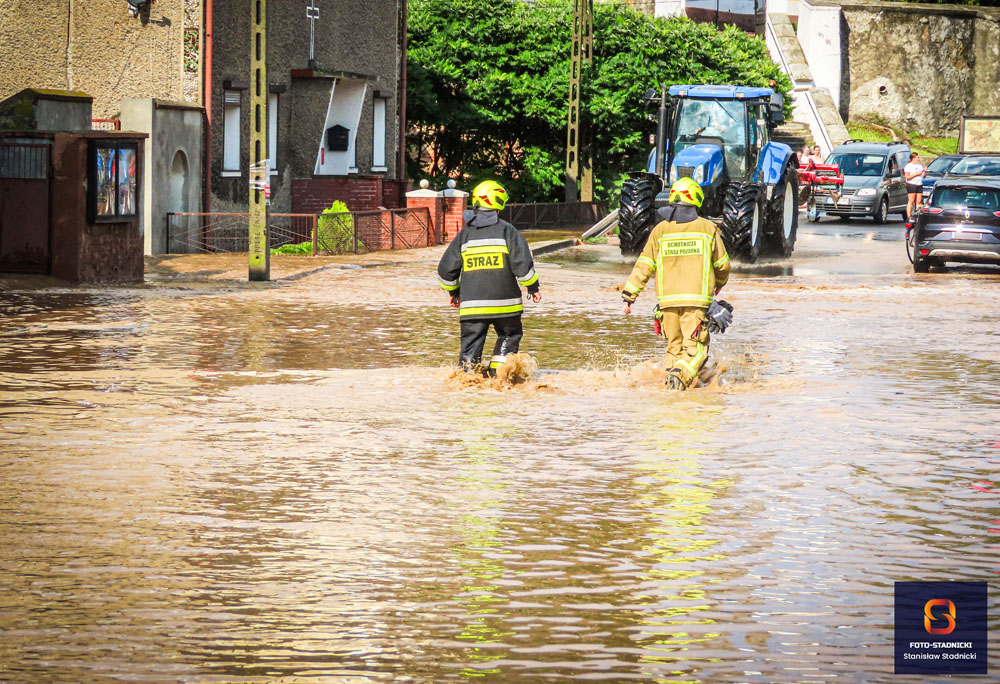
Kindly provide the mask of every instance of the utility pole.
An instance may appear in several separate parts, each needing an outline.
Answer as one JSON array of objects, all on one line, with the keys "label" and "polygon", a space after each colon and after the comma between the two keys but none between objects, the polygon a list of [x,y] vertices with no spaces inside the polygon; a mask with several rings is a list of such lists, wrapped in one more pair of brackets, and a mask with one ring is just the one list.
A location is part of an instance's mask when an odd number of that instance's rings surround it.
[{"label": "utility pole", "polygon": [[[593,65],[593,0],[573,0],[573,34],[571,48],[567,142],[565,202],[593,201],[593,182],[591,158],[591,152],[582,130],[580,112],[582,75],[585,69]],[[580,160],[581,146],[584,150],[584,160]],[[577,183],[579,179],[581,187],[578,194]]]},{"label": "utility pole", "polygon": [[266,0],[251,0],[253,9],[251,59],[251,123],[250,148],[249,267],[249,281],[269,281],[270,254],[268,229],[269,197],[269,162],[266,156],[268,151],[267,138],[267,109],[268,91],[266,65]]}]

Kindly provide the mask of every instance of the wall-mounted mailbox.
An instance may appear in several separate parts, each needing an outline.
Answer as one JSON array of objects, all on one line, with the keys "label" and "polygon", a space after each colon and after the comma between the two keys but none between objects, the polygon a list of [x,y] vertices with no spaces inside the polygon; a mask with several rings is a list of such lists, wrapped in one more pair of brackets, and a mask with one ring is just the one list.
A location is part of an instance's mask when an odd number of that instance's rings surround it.
[{"label": "wall-mounted mailbox", "polygon": [[340,125],[336,125],[326,129],[326,137],[327,149],[331,151],[347,151],[349,147],[349,129]]}]

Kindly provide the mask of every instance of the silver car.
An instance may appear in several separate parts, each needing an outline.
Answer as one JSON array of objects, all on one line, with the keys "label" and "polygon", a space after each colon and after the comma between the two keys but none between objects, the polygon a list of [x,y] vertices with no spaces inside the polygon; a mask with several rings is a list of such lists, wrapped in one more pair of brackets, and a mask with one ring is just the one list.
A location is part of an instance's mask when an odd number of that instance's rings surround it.
[{"label": "silver car", "polygon": [[828,215],[841,217],[870,216],[875,223],[884,223],[889,213],[900,213],[906,220],[907,194],[902,171],[909,158],[910,148],[902,142],[882,143],[850,140],[835,148],[826,160],[826,164],[837,164],[844,178],[844,183],[838,196],[827,197],[821,207]]}]

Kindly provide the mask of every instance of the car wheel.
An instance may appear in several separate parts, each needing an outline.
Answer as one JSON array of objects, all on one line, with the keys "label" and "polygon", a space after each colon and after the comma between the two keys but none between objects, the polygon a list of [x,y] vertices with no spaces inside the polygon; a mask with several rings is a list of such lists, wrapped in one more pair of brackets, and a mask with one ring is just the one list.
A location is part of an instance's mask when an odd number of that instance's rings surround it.
[{"label": "car wheel", "polygon": [[913,269],[914,273],[928,273],[930,265],[929,260],[922,258],[915,258],[913,262]]},{"label": "car wheel", "polygon": [[888,215],[888,200],[884,197],[880,202],[873,216],[874,223],[879,224],[885,223]]}]

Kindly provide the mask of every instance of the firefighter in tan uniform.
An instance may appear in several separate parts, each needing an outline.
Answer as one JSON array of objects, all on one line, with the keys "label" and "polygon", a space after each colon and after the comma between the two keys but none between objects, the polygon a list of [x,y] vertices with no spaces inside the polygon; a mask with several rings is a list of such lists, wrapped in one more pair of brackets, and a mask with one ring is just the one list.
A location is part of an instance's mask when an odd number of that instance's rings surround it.
[{"label": "firefighter in tan uniform", "polygon": [[720,326],[705,314],[712,306],[714,315],[721,307],[713,304],[713,298],[726,283],[729,275],[729,258],[717,226],[709,220],[698,216],[697,209],[702,204],[704,194],[699,184],[685,176],[671,186],[669,197],[671,204],[657,212],[661,221],[654,227],[622,291],[625,313],[630,314],[632,305],[651,277],[655,276],[661,333],[668,343],[667,357],[668,369],[666,385],[672,389],[684,390],[694,383],[707,358],[710,337],[709,329],[722,330],[732,319],[728,309],[721,309],[729,319]]}]

